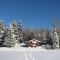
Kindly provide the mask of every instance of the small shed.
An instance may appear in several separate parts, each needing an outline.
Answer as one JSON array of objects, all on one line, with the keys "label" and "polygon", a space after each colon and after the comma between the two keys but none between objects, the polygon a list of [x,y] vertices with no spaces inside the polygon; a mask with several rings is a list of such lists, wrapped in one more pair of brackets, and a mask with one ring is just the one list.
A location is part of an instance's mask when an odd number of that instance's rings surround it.
[{"label": "small shed", "polygon": [[40,44],[41,46],[41,41],[35,39],[31,39],[33,40],[28,41],[28,47],[33,47],[31,48],[36,47],[34,48],[39,47]]}]

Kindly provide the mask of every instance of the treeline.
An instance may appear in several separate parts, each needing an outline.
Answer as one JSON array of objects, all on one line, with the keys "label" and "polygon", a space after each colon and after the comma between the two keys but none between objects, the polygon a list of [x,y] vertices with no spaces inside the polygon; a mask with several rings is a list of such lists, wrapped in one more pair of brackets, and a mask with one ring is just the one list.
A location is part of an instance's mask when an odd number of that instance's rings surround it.
[{"label": "treeline", "polygon": [[31,30],[27,28],[24,32],[23,37],[24,37],[24,41],[26,44],[29,40],[36,39],[40,41],[41,41],[42,45],[50,45],[51,48],[59,48],[60,44],[60,30],[56,29],[50,29],[52,30],[46,29],[37,29]]},{"label": "treeline", "polygon": [[20,44],[23,43],[27,45],[28,41],[33,39],[37,39],[37,40],[41,41],[41,47],[43,45],[47,47],[45,48],[49,47],[47,48],[60,48],[60,32],[59,21],[58,23],[54,21],[53,25],[52,23],[53,28],[49,29],[48,28],[46,29],[40,29],[42,28],[38,29],[30,29],[30,27],[29,27],[24,30],[23,31],[22,24],[19,20],[17,24],[14,20],[12,23],[10,23],[9,27],[5,27],[2,21],[0,21],[0,47],[14,47],[19,46],[20,48]]}]

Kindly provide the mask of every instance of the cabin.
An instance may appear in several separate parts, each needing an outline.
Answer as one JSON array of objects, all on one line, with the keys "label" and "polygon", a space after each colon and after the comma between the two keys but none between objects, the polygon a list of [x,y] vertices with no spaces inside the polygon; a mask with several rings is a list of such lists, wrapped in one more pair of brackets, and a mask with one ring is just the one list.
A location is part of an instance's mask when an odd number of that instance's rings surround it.
[{"label": "cabin", "polygon": [[35,39],[31,39],[33,40],[28,41],[28,47],[32,47],[30,48],[36,47],[34,48],[41,46],[41,41]]}]

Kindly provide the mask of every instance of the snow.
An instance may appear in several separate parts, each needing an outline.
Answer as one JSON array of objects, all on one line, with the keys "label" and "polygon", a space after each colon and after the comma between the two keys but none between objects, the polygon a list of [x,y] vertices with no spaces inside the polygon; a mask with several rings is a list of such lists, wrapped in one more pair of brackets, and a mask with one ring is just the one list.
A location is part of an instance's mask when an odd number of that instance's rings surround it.
[{"label": "snow", "polygon": [[0,48],[0,60],[60,60],[60,50],[59,49],[53,50],[47,50],[40,47],[41,48],[21,48],[23,47],[17,48],[6,48],[2,47],[4,48]]},{"label": "snow", "polygon": [[16,47],[8,48],[2,47],[1,49],[0,47],[0,51],[34,51],[32,52],[36,51],[45,50],[47,50],[41,47],[32,48],[30,47],[26,48],[28,47]]}]

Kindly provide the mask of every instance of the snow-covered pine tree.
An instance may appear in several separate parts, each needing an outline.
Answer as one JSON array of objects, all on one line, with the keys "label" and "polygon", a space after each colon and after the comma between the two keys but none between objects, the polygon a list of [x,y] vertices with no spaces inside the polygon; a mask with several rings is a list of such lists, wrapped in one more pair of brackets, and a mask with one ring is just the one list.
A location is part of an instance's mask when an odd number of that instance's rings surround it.
[{"label": "snow-covered pine tree", "polygon": [[4,37],[4,25],[2,20],[0,20],[0,47],[4,46],[3,45]]},{"label": "snow-covered pine tree", "polygon": [[18,43],[22,43],[23,39],[23,35],[22,28],[22,24],[21,20],[19,20],[17,25],[18,33]]},{"label": "snow-covered pine tree", "polygon": [[54,44],[56,48],[59,48],[59,36],[57,32],[56,27],[53,34],[53,36]]},{"label": "snow-covered pine tree", "polygon": [[49,48],[53,48],[53,42],[51,34],[51,32],[47,32],[46,35],[46,43],[48,47]]},{"label": "snow-covered pine tree", "polygon": [[7,47],[14,47],[16,45],[17,41],[17,29],[15,21],[13,21],[12,25],[11,23],[9,28],[6,28],[5,33],[5,37],[3,45]]},{"label": "snow-covered pine tree", "polygon": [[21,45],[17,43],[20,42],[18,40],[18,32],[17,25],[15,21],[13,21],[11,28],[11,40],[14,41],[14,47],[19,47]]},{"label": "snow-covered pine tree", "polygon": [[5,32],[5,36],[3,44],[4,47],[11,47],[11,32],[9,28],[6,28]]}]

